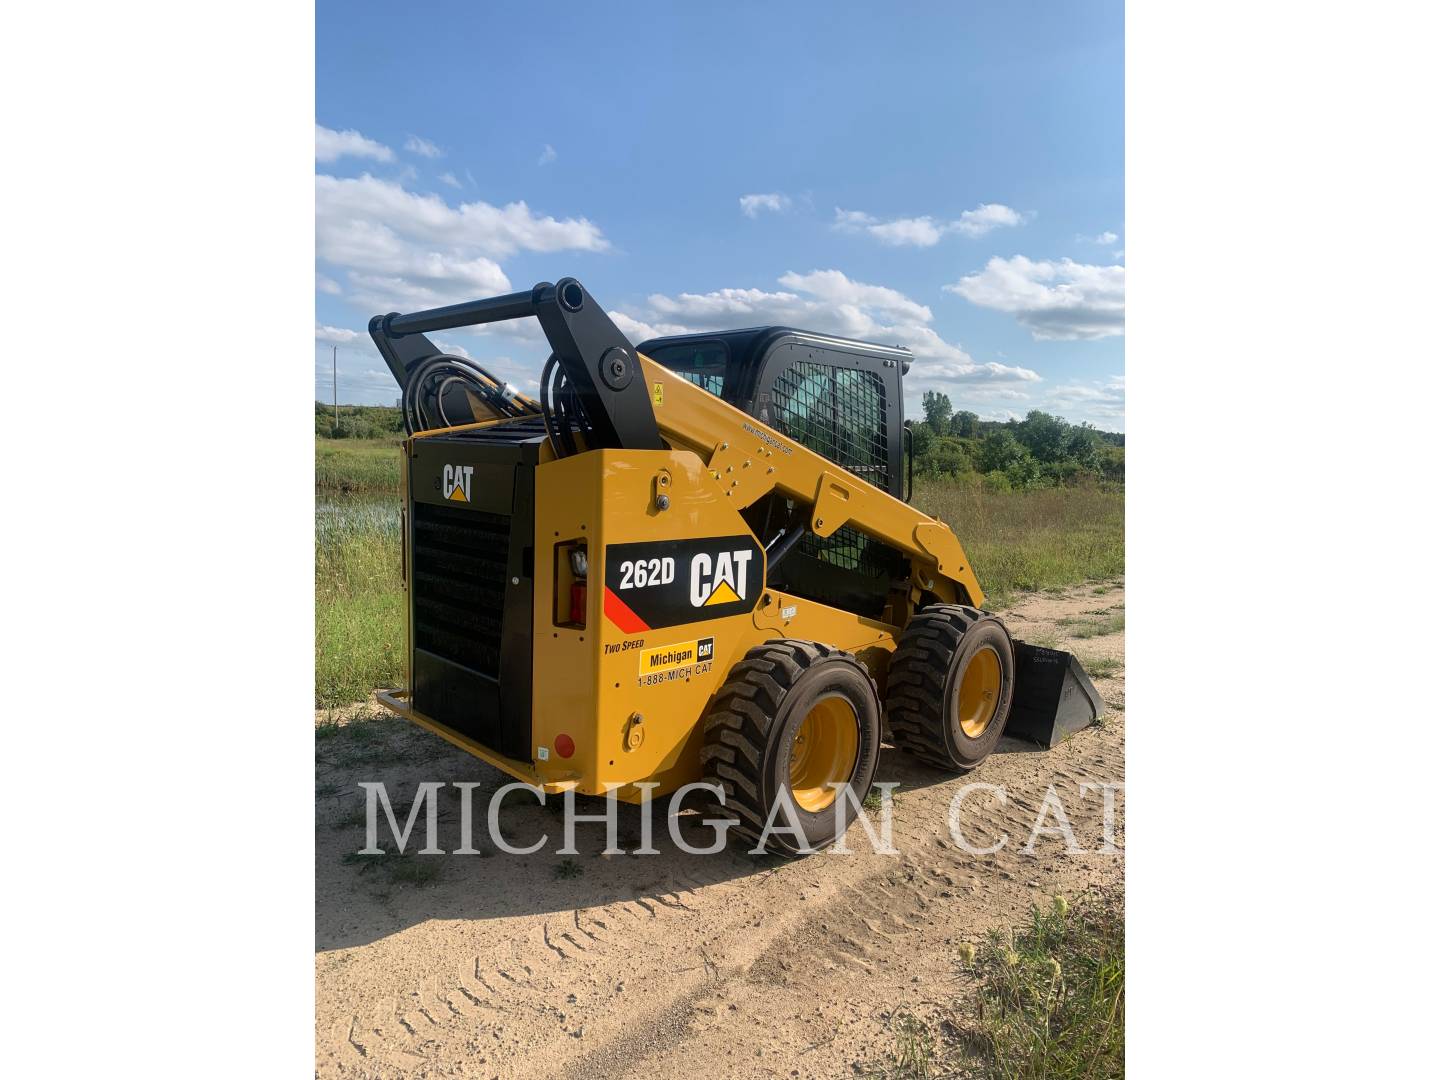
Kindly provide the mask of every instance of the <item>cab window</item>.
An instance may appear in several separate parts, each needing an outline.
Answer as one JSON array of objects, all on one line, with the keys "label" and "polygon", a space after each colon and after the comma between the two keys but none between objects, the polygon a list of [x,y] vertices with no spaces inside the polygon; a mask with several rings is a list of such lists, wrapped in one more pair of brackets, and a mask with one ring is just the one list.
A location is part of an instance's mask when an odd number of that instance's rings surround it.
[{"label": "cab window", "polygon": [[648,353],[649,357],[687,380],[717,396],[723,396],[729,360],[728,350],[723,342],[684,343],[659,347]]}]

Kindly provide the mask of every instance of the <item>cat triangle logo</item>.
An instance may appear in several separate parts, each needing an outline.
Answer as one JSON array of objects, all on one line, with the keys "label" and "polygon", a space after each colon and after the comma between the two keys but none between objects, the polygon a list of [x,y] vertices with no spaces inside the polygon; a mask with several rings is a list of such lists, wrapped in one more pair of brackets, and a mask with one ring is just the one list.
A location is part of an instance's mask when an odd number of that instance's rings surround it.
[{"label": "cat triangle logo", "polygon": [[707,606],[736,602],[741,600],[729,583],[722,581],[714,590],[703,605]]},{"label": "cat triangle logo", "polygon": [[470,499],[473,466],[455,466],[446,464],[444,467],[442,479],[442,494],[448,500],[468,503]]}]

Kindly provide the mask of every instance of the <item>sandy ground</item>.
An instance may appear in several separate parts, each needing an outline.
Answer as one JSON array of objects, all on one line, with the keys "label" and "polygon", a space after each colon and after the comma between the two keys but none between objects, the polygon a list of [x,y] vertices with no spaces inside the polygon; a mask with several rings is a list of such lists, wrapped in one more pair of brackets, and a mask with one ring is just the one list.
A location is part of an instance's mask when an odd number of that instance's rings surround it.
[{"label": "sandy ground", "polygon": [[[512,844],[550,837],[541,854],[522,858],[484,850],[483,808],[506,777],[408,724],[368,725],[364,741],[341,734],[317,741],[316,1075],[324,1077],[640,1077],[644,1076],[833,1077],[854,1074],[895,1046],[888,1019],[900,1007],[925,1016],[957,993],[955,945],[1021,922],[1031,906],[1059,893],[1073,899],[1123,877],[1123,854],[1102,852],[1102,794],[1080,784],[1124,782],[1124,634],[1077,639],[1061,619],[1123,614],[1123,582],[1027,597],[1002,612],[1014,636],[1120,664],[1095,684],[1108,705],[1105,721],[1049,752],[1006,738],[984,767],[965,777],[951,777],[885,747],[876,781],[896,781],[893,856],[874,853],[857,823],[847,836],[854,855],[819,855],[790,863],[733,852],[690,857],[659,835],[656,856],[603,856],[604,826],[580,825],[575,858],[559,857],[561,817],[523,797],[507,803],[503,821]],[[418,781],[475,782],[477,856],[408,856],[374,865],[355,859],[365,840],[361,780],[385,780],[402,823]],[[1062,800],[1081,852],[1069,852],[1060,836],[1040,836],[1030,854],[1021,850],[1051,785]],[[1005,786],[1005,804],[978,790],[960,806],[961,831],[976,848],[1009,836],[996,854],[970,855],[952,841],[946,813],[957,790],[976,781]],[[458,847],[459,797],[448,787],[439,799],[441,846]],[[639,811],[621,807],[620,838],[626,850],[639,846]],[[1118,795],[1117,845],[1124,844],[1123,792]],[[711,833],[701,826],[689,838],[698,847]]]}]

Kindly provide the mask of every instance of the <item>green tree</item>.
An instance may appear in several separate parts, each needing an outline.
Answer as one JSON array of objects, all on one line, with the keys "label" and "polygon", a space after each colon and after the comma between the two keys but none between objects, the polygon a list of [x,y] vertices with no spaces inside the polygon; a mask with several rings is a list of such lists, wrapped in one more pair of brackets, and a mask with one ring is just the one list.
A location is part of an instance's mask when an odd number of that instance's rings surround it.
[{"label": "green tree", "polygon": [[1063,458],[1086,470],[1095,471],[1099,469],[1101,460],[1099,436],[1089,425],[1071,426],[1067,433],[1063,447]]},{"label": "green tree", "polygon": [[1038,461],[1046,463],[1056,462],[1066,457],[1066,448],[1071,426],[1062,418],[1033,409],[1016,427],[1016,434],[1019,440]]},{"label": "green tree", "polygon": [[948,396],[937,391],[926,391],[923,396],[922,407],[926,418],[926,422],[936,434],[942,434],[948,431],[948,425],[952,410],[951,404]]},{"label": "green tree", "polygon": [[976,456],[976,465],[981,472],[988,473],[996,471],[1004,472],[1014,465],[1031,456],[1028,452],[1007,429],[998,429],[989,433],[980,441]]},{"label": "green tree", "polygon": [[918,467],[926,456],[935,436],[931,428],[924,422],[917,423],[911,422],[909,426],[912,440],[912,450]]},{"label": "green tree", "polygon": [[963,438],[973,438],[977,436],[979,431],[979,415],[967,410],[959,410],[954,413],[950,420],[950,434]]}]

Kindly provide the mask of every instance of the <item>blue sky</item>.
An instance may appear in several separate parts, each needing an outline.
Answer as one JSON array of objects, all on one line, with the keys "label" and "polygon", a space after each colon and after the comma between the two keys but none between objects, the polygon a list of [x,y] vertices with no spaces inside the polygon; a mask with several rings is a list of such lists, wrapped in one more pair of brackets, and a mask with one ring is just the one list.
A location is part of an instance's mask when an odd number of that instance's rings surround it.
[{"label": "blue sky", "polygon": [[[923,389],[944,389],[955,406],[1000,418],[1038,408],[1123,431],[1124,218],[1123,9],[1121,3],[791,3],[543,5],[485,3],[359,4],[320,0],[317,15],[317,263],[316,398],[330,400],[330,344],[338,344],[341,402],[392,403],[399,393],[363,331],[371,314],[449,303],[576,275],[632,336],[778,322],[910,347],[917,357],[907,381],[907,415],[916,415]],[[547,351],[532,322],[441,338],[522,385],[535,378]]]}]

